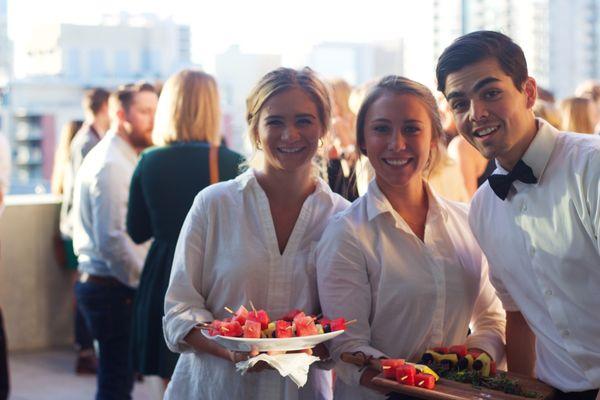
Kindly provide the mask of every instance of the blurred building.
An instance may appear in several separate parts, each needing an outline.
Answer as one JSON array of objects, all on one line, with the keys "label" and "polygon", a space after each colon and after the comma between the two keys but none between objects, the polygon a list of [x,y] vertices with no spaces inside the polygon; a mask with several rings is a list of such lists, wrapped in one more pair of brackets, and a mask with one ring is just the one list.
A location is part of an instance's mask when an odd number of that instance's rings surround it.
[{"label": "blurred building", "polygon": [[13,50],[12,43],[8,36],[7,0],[0,0],[0,87],[4,86],[12,76],[13,54]]},{"label": "blurred building", "polygon": [[576,86],[586,79],[600,79],[600,0],[546,0],[550,5],[548,15],[549,24],[551,28],[549,41],[550,47],[550,59],[549,72],[551,87],[560,98],[573,95]]},{"label": "blurred building", "polygon": [[309,65],[323,76],[327,78],[342,78],[354,85],[361,84],[376,78],[391,74],[403,75],[404,69],[403,44],[401,40],[396,41],[373,43],[344,43],[328,42],[314,46],[309,56]]},{"label": "blurred building", "polygon": [[552,90],[558,98],[571,95],[578,84],[587,79],[600,77],[600,0],[529,0],[525,1],[507,0],[433,0],[434,63],[445,48],[457,37],[466,33],[482,29],[499,31],[513,38],[524,50],[531,75],[536,78],[539,84]]},{"label": "blurred building", "polygon": [[48,190],[54,159],[54,152],[62,126],[71,119],[82,119],[81,99],[86,89],[95,86],[101,86],[112,89],[121,84],[142,80],[153,82],[162,81],[179,69],[190,65],[190,30],[188,26],[179,25],[170,20],[160,20],[154,16],[131,16],[124,14],[115,17],[104,17],[103,24],[95,26],[68,24],[58,24],[34,27],[27,45],[25,62],[26,78],[12,81],[4,87],[3,108],[0,115],[4,115],[5,129],[11,142],[13,155],[13,178],[11,184],[11,193],[44,192]]},{"label": "blurred building", "polygon": [[223,133],[228,145],[237,151],[248,153],[248,144],[244,142],[245,138],[246,123],[244,117],[246,113],[246,99],[250,91],[262,76],[268,72],[281,66],[282,60],[281,55],[271,54],[255,54],[241,53],[239,46],[231,46],[225,53],[216,56],[215,75],[218,81],[219,89],[223,106],[224,120]]},{"label": "blurred building", "polygon": [[34,27],[27,48],[25,67],[28,76],[59,76],[69,81],[89,85],[111,85],[133,80],[157,80],[164,79],[179,69],[190,65],[190,26],[179,25],[171,20],[160,20],[154,16],[132,16],[123,14],[117,17],[105,17],[102,25],[57,24]]}]

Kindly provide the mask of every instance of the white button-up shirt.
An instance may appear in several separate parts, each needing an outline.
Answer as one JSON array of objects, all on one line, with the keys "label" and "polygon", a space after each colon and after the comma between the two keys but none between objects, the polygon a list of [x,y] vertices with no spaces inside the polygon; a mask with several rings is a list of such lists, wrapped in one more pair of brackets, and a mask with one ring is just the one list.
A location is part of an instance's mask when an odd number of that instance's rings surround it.
[{"label": "white button-up shirt", "polygon": [[[488,278],[487,264],[469,229],[467,219],[468,209],[466,205],[445,200],[434,195],[428,187],[429,209],[426,220],[424,242],[419,239],[392,206],[373,179],[369,185],[367,194],[355,201],[349,209],[335,216],[325,231],[317,249],[317,270],[320,298],[324,315],[358,320],[346,332],[330,342],[332,357],[339,359],[341,353],[361,351],[368,355],[410,359],[417,362],[428,347],[466,343],[468,347],[482,348],[499,361],[503,358],[505,318],[501,305]],[[357,367],[338,360],[335,368],[340,380],[336,381],[335,395],[341,399],[379,399],[384,397],[364,387],[358,387],[361,373]],[[467,337],[470,322],[474,333]]]},{"label": "white button-up shirt", "polygon": [[74,191],[74,235],[73,242],[75,251],[78,255],[79,271],[100,276],[112,276],[129,287],[137,287],[144,260],[148,250],[149,243],[136,245],[128,235],[125,227],[130,182],[138,157],[132,146],[114,132],[110,132],[86,156],[77,174]]},{"label": "white button-up shirt", "polygon": [[[507,311],[520,311],[536,336],[536,371],[538,378],[563,391],[582,391],[600,387],[600,138],[589,135],[559,132],[544,120],[538,120],[539,128],[537,134],[522,158],[538,179],[538,184],[526,184],[516,180],[505,202],[496,196],[487,182],[480,188],[473,199],[469,218],[472,229],[489,261],[491,279]],[[508,174],[505,169],[498,167],[495,173]]]},{"label": "white button-up shirt", "polygon": [[167,391],[165,399],[311,399],[330,398],[331,387],[319,388],[317,383],[329,372],[311,367],[308,384],[299,390],[291,380],[282,377],[275,371],[265,371],[241,376],[232,362],[206,353],[197,354],[182,340],[197,323],[229,317],[224,307],[236,308],[242,304],[248,307],[251,300],[257,308],[265,309],[274,320],[295,308],[314,314],[320,311],[314,260],[314,250],[330,216],[348,207],[348,202],[330,190],[325,182],[318,180],[315,191],[305,200],[284,252],[280,254],[268,199],[251,169],[233,180],[213,185],[199,192],[181,230],[175,253],[170,282],[165,301],[164,331],[167,344],[173,351],[182,352]]}]

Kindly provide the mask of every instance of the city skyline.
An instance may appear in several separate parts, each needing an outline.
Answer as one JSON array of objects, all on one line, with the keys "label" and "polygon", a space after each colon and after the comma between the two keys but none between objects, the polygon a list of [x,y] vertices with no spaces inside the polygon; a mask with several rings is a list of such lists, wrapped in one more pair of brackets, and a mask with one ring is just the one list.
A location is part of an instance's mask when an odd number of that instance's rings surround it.
[{"label": "city skyline", "polygon": [[[300,7],[287,5],[282,8],[279,2],[272,0],[262,0],[252,5],[242,1],[214,2],[200,6],[177,0],[165,4],[154,0],[130,0],[120,1],[108,0],[89,8],[86,3],[69,0],[57,0],[50,4],[29,0],[9,1],[9,34],[15,45],[15,70],[17,78],[21,73],[24,58],[23,49],[33,27],[40,24],[57,23],[97,24],[103,22],[103,15],[122,12],[136,14],[151,14],[163,19],[172,18],[176,23],[190,25],[192,40],[192,61],[209,72],[214,72],[217,57],[233,45],[238,45],[242,52],[281,55],[283,65],[297,67],[306,63],[313,46],[326,42],[368,43],[402,39],[413,56],[408,62],[407,72],[414,71],[413,79],[433,83],[433,66],[427,75],[423,74],[422,63],[431,59],[428,43],[431,34],[421,21],[427,17],[431,4],[427,2],[412,3],[407,0],[401,0],[391,4],[383,0],[373,0],[367,8],[358,1],[344,1],[334,0],[323,3],[313,0],[304,1]],[[36,13],[31,14],[31,9],[36,9]],[[203,19],[202,15],[211,15]]]}]

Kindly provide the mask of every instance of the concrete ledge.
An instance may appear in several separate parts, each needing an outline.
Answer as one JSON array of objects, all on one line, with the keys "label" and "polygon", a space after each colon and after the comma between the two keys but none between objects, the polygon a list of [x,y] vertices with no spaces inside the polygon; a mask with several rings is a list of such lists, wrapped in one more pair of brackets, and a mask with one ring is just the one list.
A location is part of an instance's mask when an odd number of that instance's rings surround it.
[{"label": "concrete ledge", "polygon": [[3,311],[8,341],[9,351],[42,349],[58,346],[70,345],[73,341],[73,293],[72,286],[73,272],[57,264],[54,253],[54,240],[58,232],[59,202],[55,196],[47,195],[37,196],[11,196],[7,198],[5,211],[0,218],[0,306]]}]

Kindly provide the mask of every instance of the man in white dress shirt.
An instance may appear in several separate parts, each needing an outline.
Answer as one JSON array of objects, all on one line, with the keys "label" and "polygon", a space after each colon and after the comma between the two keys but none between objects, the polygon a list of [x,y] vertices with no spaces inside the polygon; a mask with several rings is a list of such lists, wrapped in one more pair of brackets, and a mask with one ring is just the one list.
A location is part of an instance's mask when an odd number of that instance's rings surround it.
[{"label": "man in white dress shirt", "polygon": [[535,80],[528,76],[525,58],[521,48],[505,35],[496,32],[480,31],[460,37],[442,53],[437,66],[438,89],[444,93],[452,109],[459,133],[487,158],[496,160],[497,169],[485,184],[481,186],[473,199],[469,217],[471,227],[489,262],[491,279],[507,312],[507,355],[510,370],[536,375],[540,379],[560,390],[561,398],[597,399],[600,377],[600,137],[560,132],[543,120],[535,119],[532,109],[537,91]]},{"label": "man in white dress shirt", "polygon": [[111,114],[111,127],[104,138],[90,151],[84,160],[77,175],[74,192],[74,249],[78,256],[80,279],[76,286],[77,303],[80,308],[92,335],[99,342],[99,358],[97,400],[114,399],[129,399],[133,385],[133,373],[130,360],[130,332],[133,298],[148,247],[134,244],[127,234],[125,226],[130,180],[136,165],[139,152],[151,144],[151,134],[158,95],[150,83],[124,86],[111,95],[109,102]]}]

